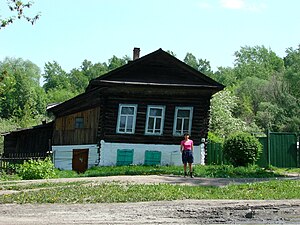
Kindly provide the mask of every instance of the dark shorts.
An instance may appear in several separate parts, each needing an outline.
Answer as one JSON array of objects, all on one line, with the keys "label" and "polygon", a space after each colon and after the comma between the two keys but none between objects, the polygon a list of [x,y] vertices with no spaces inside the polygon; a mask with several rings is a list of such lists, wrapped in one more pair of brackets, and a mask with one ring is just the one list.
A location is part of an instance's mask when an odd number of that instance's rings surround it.
[{"label": "dark shorts", "polygon": [[194,159],[193,156],[193,152],[190,150],[183,150],[182,155],[182,160],[183,164],[189,163],[193,163]]}]

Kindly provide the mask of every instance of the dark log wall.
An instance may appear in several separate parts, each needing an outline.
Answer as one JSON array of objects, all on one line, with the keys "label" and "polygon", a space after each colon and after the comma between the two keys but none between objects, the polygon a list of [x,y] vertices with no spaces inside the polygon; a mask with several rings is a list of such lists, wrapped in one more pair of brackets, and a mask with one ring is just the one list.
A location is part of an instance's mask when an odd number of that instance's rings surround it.
[{"label": "dark log wall", "polygon": [[[175,107],[180,106],[193,106],[193,114],[191,136],[197,146],[200,142],[201,138],[207,136],[208,126],[208,115],[210,103],[210,96],[193,98],[186,97],[182,98],[173,96],[165,97],[153,97],[137,95],[135,96],[129,96],[125,97],[117,96],[108,96],[105,101],[105,112],[103,115],[103,125],[101,130],[103,133],[102,137],[108,142],[138,143],[153,144],[179,144],[183,137],[173,136],[173,127],[175,112]],[[138,104],[137,113],[137,117],[136,121],[135,134],[117,134],[116,131],[119,104]],[[145,135],[146,117],[148,105],[162,105],[166,107],[164,125],[163,135],[157,136]]]},{"label": "dark log wall", "polygon": [[[93,144],[97,143],[97,135],[98,125],[99,121],[100,107],[96,107],[91,109],[75,113],[69,115],[56,118],[55,123],[53,135],[53,145],[57,145],[86,144]],[[75,128],[75,117],[84,117],[84,128]]]}]

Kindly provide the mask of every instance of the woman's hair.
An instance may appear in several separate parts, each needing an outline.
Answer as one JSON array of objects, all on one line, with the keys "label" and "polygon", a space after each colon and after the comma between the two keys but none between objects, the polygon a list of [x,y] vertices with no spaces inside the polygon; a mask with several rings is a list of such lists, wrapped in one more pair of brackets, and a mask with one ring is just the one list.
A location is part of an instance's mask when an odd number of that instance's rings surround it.
[{"label": "woman's hair", "polygon": [[191,135],[187,132],[188,133],[184,133],[184,136],[189,136]]}]

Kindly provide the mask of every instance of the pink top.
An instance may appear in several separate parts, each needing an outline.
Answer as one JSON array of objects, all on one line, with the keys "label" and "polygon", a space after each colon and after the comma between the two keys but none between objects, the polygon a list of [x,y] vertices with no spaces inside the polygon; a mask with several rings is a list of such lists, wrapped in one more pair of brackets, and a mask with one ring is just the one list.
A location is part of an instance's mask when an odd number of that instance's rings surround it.
[{"label": "pink top", "polygon": [[183,150],[192,150],[193,142],[192,140],[186,140],[188,141],[182,140],[181,142],[181,146],[183,146]]}]

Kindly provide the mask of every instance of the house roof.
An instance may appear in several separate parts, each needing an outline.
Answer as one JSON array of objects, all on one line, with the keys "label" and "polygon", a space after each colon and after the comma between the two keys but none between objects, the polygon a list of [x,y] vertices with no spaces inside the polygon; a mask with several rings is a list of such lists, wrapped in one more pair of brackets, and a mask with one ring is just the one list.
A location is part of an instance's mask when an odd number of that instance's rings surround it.
[{"label": "house roof", "polygon": [[114,84],[149,85],[176,86],[185,86],[209,88],[220,90],[224,89],[224,86],[198,71],[161,49],[159,49],[145,56],[130,62],[129,63],[95,79],[91,80],[87,89],[88,91],[98,86],[109,83]]},{"label": "house roof", "polygon": [[143,87],[150,86],[168,88],[166,87],[175,88],[186,88],[209,91],[209,93],[213,94],[223,89],[224,86],[198,71],[161,49],[159,49],[151,53],[128,63],[97,78],[91,80],[85,92],[71,99],[47,109],[47,111],[52,112],[55,114],[63,112],[66,113],[70,113],[75,106],[78,110],[80,104],[82,109],[87,106],[86,99],[91,98],[95,98],[99,92],[101,92],[112,86],[116,87],[123,86],[130,87],[134,86]]}]

